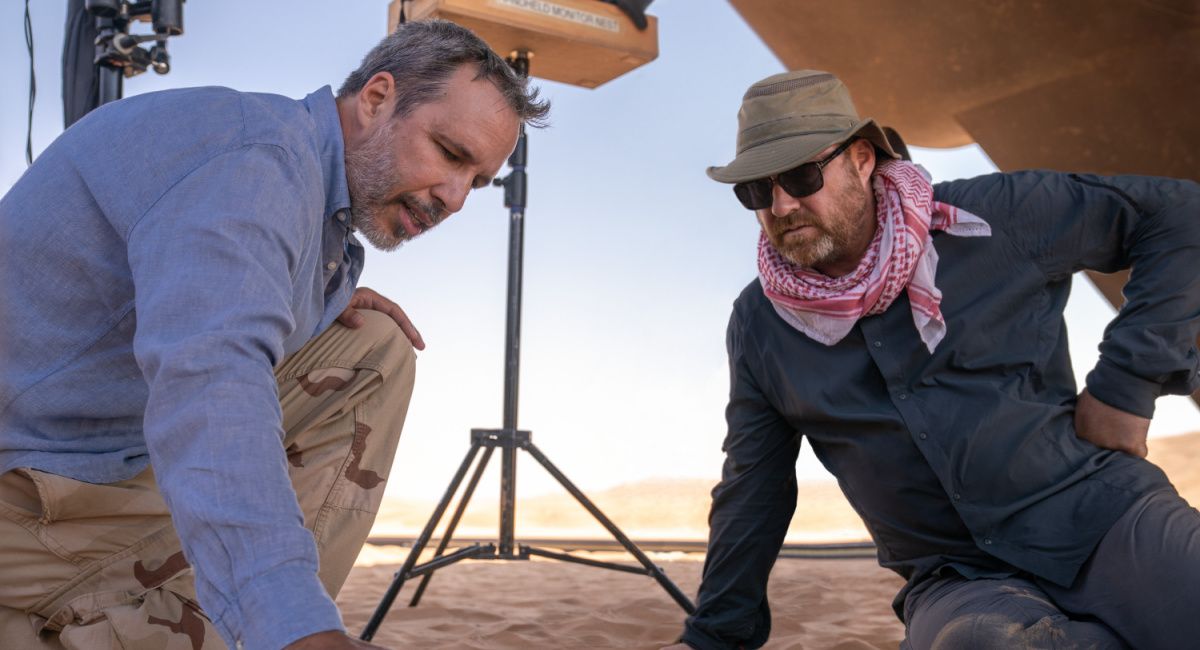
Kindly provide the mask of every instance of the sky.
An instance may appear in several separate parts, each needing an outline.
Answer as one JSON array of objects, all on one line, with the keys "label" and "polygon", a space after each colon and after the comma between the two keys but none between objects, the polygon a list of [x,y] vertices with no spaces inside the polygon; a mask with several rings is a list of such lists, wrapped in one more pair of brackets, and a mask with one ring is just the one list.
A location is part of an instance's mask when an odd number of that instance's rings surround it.
[{"label": "sky", "polygon": [[[550,128],[530,131],[521,358],[519,428],[533,431],[533,442],[585,492],[649,478],[719,478],[724,411],[728,385],[724,335],[732,301],[755,276],[756,223],[727,187],[708,180],[703,169],[728,162],[734,151],[737,109],[746,86],[784,68],[724,0],[656,0],[648,11],[659,18],[659,59],[593,90],[536,80],[553,105]],[[471,194],[463,211],[392,255],[369,250],[362,282],[401,303],[429,344],[418,360],[417,385],[387,492],[392,497],[434,499],[441,495],[468,448],[471,428],[499,428],[502,423],[508,220],[500,189],[484,188]],[[187,86],[216,85],[299,98],[324,85],[336,87],[386,31],[386,0],[259,0],[193,0],[184,4],[185,35],[171,40],[172,71],[165,77],[149,73],[125,81],[126,95]],[[24,170],[29,61],[22,28],[23,3],[8,2],[0,19],[0,89],[0,193],[12,186]],[[66,0],[35,0],[31,3],[38,91],[33,130],[35,155],[62,131],[60,67]],[[1097,359],[1097,344],[1114,312],[1082,276],[1076,280],[1066,316],[1079,383]],[[949,150],[913,149],[914,158],[940,180],[974,176],[996,170],[978,146]],[[1200,430],[1200,413],[1187,398],[1160,398],[1151,437]],[[522,496],[557,491],[556,483],[527,455],[520,455],[517,482]],[[797,469],[801,480],[832,480],[806,447]],[[482,495],[497,489],[493,471],[480,488]]]}]

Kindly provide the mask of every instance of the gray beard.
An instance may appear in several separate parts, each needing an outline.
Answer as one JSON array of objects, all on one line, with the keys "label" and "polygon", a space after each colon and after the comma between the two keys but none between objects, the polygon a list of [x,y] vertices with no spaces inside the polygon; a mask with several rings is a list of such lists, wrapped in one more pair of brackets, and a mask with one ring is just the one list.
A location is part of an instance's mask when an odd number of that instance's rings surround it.
[{"label": "gray beard", "polygon": [[802,267],[812,268],[829,260],[836,251],[837,244],[827,232],[822,232],[817,240],[808,247],[802,250],[796,250],[791,247],[785,247],[778,249],[782,256],[792,263]]},{"label": "gray beard", "polygon": [[350,196],[351,225],[374,247],[382,251],[389,252],[398,249],[408,238],[406,233],[388,230],[379,211],[391,192],[395,166],[395,156],[391,147],[391,137],[393,129],[393,121],[388,119],[355,150],[347,150],[345,157],[347,183]]},{"label": "gray beard", "polygon": [[838,208],[838,212],[825,222],[819,225],[820,235],[811,245],[802,248],[779,245],[775,240],[771,242],[778,252],[790,262],[802,267],[814,269],[851,253],[851,248],[856,242],[856,225],[864,223],[869,219],[874,219],[876,215],[867,215],[869,204],[866,200],[868,191],[857,185],[849,185],[843,193]]}]

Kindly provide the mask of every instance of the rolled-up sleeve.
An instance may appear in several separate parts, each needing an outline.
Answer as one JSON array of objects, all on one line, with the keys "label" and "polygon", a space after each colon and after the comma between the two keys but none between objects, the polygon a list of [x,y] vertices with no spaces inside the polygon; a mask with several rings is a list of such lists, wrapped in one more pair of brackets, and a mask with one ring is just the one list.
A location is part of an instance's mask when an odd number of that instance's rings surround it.
[{"label": "rolled-up sleeve", "polygon": [[[1122,292],[1127,300],[1107,329],[1100,345],[1101,359],[1087,377],[1088,390],[1098,399],[1116,408],[1148,418],[1153,417],[1155,400],[1165,394],[1185,395],[1200,388],[1200,356],[1197,352],[1197,337],[1200,333],[1200,185],[1187,181],[1141,177],[1118,177],[1108,178],[1073,175],[1076,182],[1089,187],[1089,191],[1119,198],[1120,209],[1109,209],[1107,217],[1123,230],[1117,259],[1127,260],[1131,275]],[[1104,230],[1103,219],[1093,229]]]},{"label": "rolled-up sleeve", "polygon": [[754,376],[752,360],[756,354],[747,348],[736,310],[728,328],[727,341],[731,378],[731,393],[726,412],[728,431],[723,447],[726,457],[721,481],[714,490],[709,520],[710,536],[696,614],[687,619],[682,641],[701,650],[762,646],[770,633],[770,612],[766,594],[769,575],[781,548],[796,505],[797,493],[795,466],[800,447],[800,437],[770,404]]},{"label": "rolled-up sleeve", "polygon": [[246,648],[278,648],[315,632],[343,628],[336,607],[318,580],[316,543],[306,529],[288,474],[282,443],[281,414],[273,368],[283,357],[283,342],[295,328],[290,299],[300,254],[312,236],[301,218],[306,184],[287,150],[267,145],[251,145],[211,158],[168,190],[128,232],[128,259],[134,280],[137,327],[133,348],[149,388],[144,427],[151,462],[188,560],[194,565],[200,603],[231,647],[240,639]]},{"label": "rolled-up sleeve", "polygon": [[1025,255],[1035,260],[1051,282],[1061,282],[1080,269],[1109,273],[1128,269],[1131,275],[1123,291],[1125,303],[1107,327],[1100,345],[1100,360],[1086,378],[1088,390],[1097,399],[1121,410],[1148,418],[1153,417],[1156,398],[1165,394],[1187,394],[1200,388],[1200,356],[1196,353],[1200,324],[1200,186],[1191,181],[1143,176],[1103,176],[1037,171],[990,175],[943,193],[942,200],[987,216],[995,214],[994,206],[1013,205],[1012,210],[989,221],[1006,228]]}]

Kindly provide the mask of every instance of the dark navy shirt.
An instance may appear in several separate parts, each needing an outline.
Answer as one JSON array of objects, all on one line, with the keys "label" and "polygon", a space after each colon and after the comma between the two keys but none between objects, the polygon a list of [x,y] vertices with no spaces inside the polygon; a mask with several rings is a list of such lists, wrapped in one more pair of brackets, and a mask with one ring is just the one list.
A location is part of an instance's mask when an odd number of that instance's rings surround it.
[{"label": "dark navy shirt", "polygon": [[1077,393],[1062,314],[1074,272],[1085,268],[1106,272],[1132,267],[1124,306],[1105,332],[1099,365],[1087,376],[1088,391],[1105,403],[1150,418],[1157,396],[1188,393],[1200,386],[1196,341],[1200,326],[1200,187],[1191,182],[1143,177],[1100,177],[1024,171],[936,185],[936,198],[979,215],[992,226],[992,237],[959,238],[939,232],[934,235],[947,335],[932,354],[922,345],[904,296],[883,313],[861,319],[845,339],[830,347],[817,343],[781,320],[755,280],[736,301],[727,336],[731,383],[723,478],[713,492],[710,539],[697,613],[688,619],[683,640],[696,648],[759,647],[771,630],[766,583],[796,505],[795,461],[804,437],[839,484],[877,543],[879,562],[908,580],[894,604],[902,620],[904,595],[931,576],[949,570],[970,578],[1028,573],[1068,587],[1102,536],[1140,494],[1169,485],[1160,468],[1131,455],[1099,448],[1075,436],[1074,407]]},{"label": "dark navy shirt", "polygon": [[338,611],[317,578],[317,553],[288,476],[274,366],[332,323],[348,303],[362,268],[363,250],[350,232],[342,134],[333,94],[327,86],[302,100],[214,88],[192,88],[140,95],[95,109],[51,144],[0,202],[0,473],[22,466],[99,484],[129,479],[151,464],[187,556],[195,568],[199,601],[230,646],[240,639],[247,648],[275,648],[314,632],[342,628]]}]

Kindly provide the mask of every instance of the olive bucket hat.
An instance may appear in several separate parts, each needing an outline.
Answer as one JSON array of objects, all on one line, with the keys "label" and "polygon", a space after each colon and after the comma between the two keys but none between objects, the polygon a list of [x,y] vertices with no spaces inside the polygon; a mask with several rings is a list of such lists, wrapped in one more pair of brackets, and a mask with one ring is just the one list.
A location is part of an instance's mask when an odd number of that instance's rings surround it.
[{"label": "olive bucket hat", "polygon": [[706,172],[711,179],[724,183],[740,183],[776,175],[810,161],[829,146],[840,143],[855,135],[865,138],[891,157],[898,158],[881,129],[872,119],[860,119],[844,84],[831,73],[809,70],[801,70],[776,74],[753,84],[745,93],[739,113],[736,157],[724,167],[709,167]]}]

